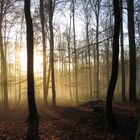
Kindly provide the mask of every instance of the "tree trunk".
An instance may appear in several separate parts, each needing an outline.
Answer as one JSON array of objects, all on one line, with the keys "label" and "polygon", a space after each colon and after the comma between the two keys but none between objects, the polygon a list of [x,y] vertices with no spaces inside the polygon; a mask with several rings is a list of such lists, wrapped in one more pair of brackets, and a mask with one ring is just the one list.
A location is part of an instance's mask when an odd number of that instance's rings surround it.
[{"label": "tree trunk", "polygon": [[128,28],[129,44],[129,49],[130,65],[130,72],[129,87],[129,101],[131,102],[135,102],[137,100],[136,97],[136,52],[135,37],[134,21],[134,0],[127,0],[128,14]]},{"label": "tree trunk", "polygon": [[112,101],[114,93],[115,88],[118,75],[118,64],[119,48],[119,39],[120,23],[120,16],[119,1],[117,0],[112,1],[114,2],[114,6],[115,22],[114,20],[115,24],[114,27],[113,44],[113,48],[112,65],[111,78],[109,83],[108,92],[107,90],[106,104],[106,108],[105,113],[107,121],[106,124],[107,122],[107,128],[109,128],[109,129],[117,127],[117,122],[114,117],[114,114],[112,108]]},{"label": "tree trunk", "polygon": [[97,82],[96,89],[97,95],[97,99],[99,99],[99,70],[100,72],[99,65],[99,42],[98,44],[99,40],[99,21],[100,7],[101,0],[100,0],[98,1],[97,2],[97,6],[96,4],[97,8],[97,11],[95,11],[96,21],[96,44],[97,58],[97,66],[96,73],[97,71],[96,75],[97,73],[97,78],[96,76],[97,80],[96,78]]},{"label": "tree trunk", "polygon": [[76,85],[75,83],[76,89],[76,103],[78,104],[79,103],[78,94],[78,78],[77,65],[77,59],[76,46],[76,41],[75,28],[75,0],[72,0],[73,6],[72,12],[73,14],[73,33],[74,47],[74,54],[75,68],[75,79]]},{"label": "tree trunk", "polygon": [[[109,42],[109,38],[106,43],[106,47],[105,45],[106,49],[105,47],[106,55],[106,85],[108,86],[110,74],[109,71],[110,70],[109,67],[110,67],[109,62],[110,64],[109,59],[110,57],[109,54],[110,56],[109,51],[110,46]],[[109,31],[106,31],[106,35],[108,39],[109,37]],[[106,23],[106,28],[108,28],[108,23]]]},{"label": "tree trunk", "polygon": [[54,8],[53,10],[53,4],[52,0],[50,0],[49,3],[49,23],[50,37],[50,63],[51,73],[52,87],[52,106],[55,107],[56,105],[56,96],[55,81],[54,66],[54,41],[53,26],[53,14],[54,10],[53,12]]},{"label": "tree trunk", "polygon": [[[71,68],[71,57],[70,57],[70,52],[71,52],[70,47],[71,46],[71,13],[70,13],[70,25],[69,25],[69,32],[68,32],[67,41],[68,41],[68,61],[69,61],[69,92],[70,92],[70,98],[72,102],[72,91],[71,91],[71,70],[70,69]],[[71,11],[70,11],[71,12]]]},{"label": "tree trunk", "polygon": [[50,62],[49,64],[48,75],[47,80],[46,91],[46,95],[47,105],[48,103],[48,97],[49,89],[50,77]]},{"label": "tree trunk", "polygon": [[15,72],[14,76],[14,80],[15,84],[14,82],[15,92],[15,98],[14,96],[15,100],[15,104],[17,101],[17,83],[16,85],[17,81],[17,65],[18,67],[17,60],[17,35],[16,33],[15,46],[15,63],[14,72]]},{"label": "tree trunk", "polygon": [[88,48],[88,65],[89,69],[88,67],[89,71],[89,81],[90,95],[90,99],[92,99],[92,83],[91,70],[91,61],[90,52],[89,39],[89,22],[88,24],[89,20],[88,22],[88,16],[87,18],[86,21],[87,19],[86,28],[86,40]]},{"label": "tree trunk", "polygon": [[121,33],[120,32],[121,38],[120,42],[121,46],[121,63],[122,77],[122,101],[125,102],[126,102],[125,89],[125,71],[124,56],[124,50],[123,35],[123,9],[122,11],[123,4],[123,0],[120,0],[120,9],[121,23],[120,29]]},{"label": "tree trunk", "polygon": [[33,39],[33,29],[32,20],[30,12],[30,0],[25,0],[24,10],[25,10],[26,27],[27,37],[27,78],[28,94],[28,99],[29,115],[28,120],[29,122],[36,121],[38,120],[38,116],[35,100],[34,83],[34,75],[33,58],[34,54]]},{"label": "tree trunk", "polygon": [[4,109],[8,109],[8,96],[7,81],[7,67],[6,58],[6,54],[4,52],[3,39],[2,32],[2,28],[3,16],[3,12],[4,8],[3,10],[4,3],[4,0],[2,0],[1,3],[0,19],[0,44],[1,58],[2,72],[1,70],[2,74],[3,90],[4,97],[3,95],[4,99],[4,103],[3,101],[4,105]]},{"label": "tree trunk", "polygon": [[[20,105],[21,99],[21,60],[19,63],[19,74],[18,72],[19,80],[19,95],[18,102]],[[20,42],[19,51],[21,54],[22,42],[22,38],[23,24],[23,17],[22,15],[21,23],[21,27],[20,38]]]},{"label": "tree trunk", "polygon": [[46,41],[45,37],[46,39],[44,28],[44,24],[45,20],[44,15],[44,1],[42,0],[40,0],[40,15],[41,19],[42,33],[42,38],[43,52],[43,89],[44,101],[44,105],[48,104],[47,103],[47,97],[46,90],[47,90],[46,87],[47,89],[46,84]]}]

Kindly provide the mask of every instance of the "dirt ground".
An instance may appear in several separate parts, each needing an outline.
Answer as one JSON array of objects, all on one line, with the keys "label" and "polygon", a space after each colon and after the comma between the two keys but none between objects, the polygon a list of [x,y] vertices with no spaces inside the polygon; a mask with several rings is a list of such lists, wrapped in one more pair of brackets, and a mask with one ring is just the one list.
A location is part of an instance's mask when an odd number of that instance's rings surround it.
[{"label": "dirt ground", "polygon": [[66,107],[59,106],[55,109],[54,109],[50,107],[45,107],[47,108],[40,106],[38,108],[40,116],[40,120],[39,123],[33,124],[29,124],[25,121],[28,114],[27,108],[23,107],[19,107],[18,109],[11,108],[7,111],[0,110],[0,140],[27,140],[25,139],[32,140],[134,140],[135,138],[136,127],[137,121],[137,105],[133,104],[116,104],[113,106],[115,115],[118,121],[119,125],[119,129],[111,132],[105,130],[104,128],[105,122],[104,111],[100,110],[96,112],[93,108],[91,101],[90,103],[75,107],[71,107],[65,106]]}]

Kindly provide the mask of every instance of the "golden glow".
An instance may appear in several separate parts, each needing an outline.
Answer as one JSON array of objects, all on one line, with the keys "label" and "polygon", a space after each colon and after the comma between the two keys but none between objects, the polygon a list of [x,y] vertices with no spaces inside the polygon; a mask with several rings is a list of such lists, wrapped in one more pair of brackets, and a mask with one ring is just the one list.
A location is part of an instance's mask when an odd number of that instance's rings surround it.
[{"label": "golden glow", "polygon": [[[42,56],[38,54],[37,55],[37,51],[34,51],[34,71],[35,73],[39,72],[37,73],[42,73],[42,64],[43,60],[42,62]],[[24,49],[19,53],[20,57],[19,55],[21,66],[21,70],[25,72],[26,70],[27,72],[27,51]]]}]

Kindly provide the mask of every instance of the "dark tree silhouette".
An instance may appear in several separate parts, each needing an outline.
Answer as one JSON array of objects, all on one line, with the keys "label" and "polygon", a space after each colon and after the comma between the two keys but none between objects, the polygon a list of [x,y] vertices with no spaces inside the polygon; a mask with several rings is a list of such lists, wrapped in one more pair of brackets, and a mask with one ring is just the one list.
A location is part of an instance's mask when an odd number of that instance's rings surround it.
[{"label": "dark tree silhouette", "polygon": [[39,122],[37,121],[38,122],[33,122],[29,123],[27,130],[26,136],[26,140],[40,140],[39,133]]},{"label": "dark tree silhouette", "polygon": [[125,102],[126,102],[125,87],[125,71],[124,56],[124,45],[123,38],[124,40],[123,35],[123,7],[122,9],[123,5],[123,0],[120,0],[120,8],[121,22],[120,33],[121,39],[120,37],[121,51],[121,63],[122,77],[122,101]]},{"label": "dark tree silhouette", "polygon": [[114,26],[113,44],[113,48],[112,65],[111,78],[109,83],[108,92],[107,90],[106,104],[106,108],[105,112],[106,118],[107,128],[111,129],[117,127],[117,122],[114,116],[114,114],[112,108],[112,102],[115,88],[118,75],[118,64],[119,48],[119,39],[120,23],[120,16],[119,1],[117,0],[113,0],[114,8],[115,21]]},{"label": "dark tree silhouette", "polygon": [[134,21],[134,0],[127,0],[128,14],[128,28],[129,44],[129,49],[130,65],[130,72],[129,87],[129,101],[131,102],[135,102],[137,100],[136,97],[136,52],[135,37]]},{"label": "dark tree silhouette", "polygon": [[26,27],[27,37],[27,77],[28,93],[28,102],[29,112],[28,121],[37,121],[38,119],[38,115],[36,107],[35,99],[34,86],[34,77],[33,60],[33,56],[34,52],[33,45],[33,29],[32,20],[30,12],[30,0],[25,0],[24,10],[25,10]]},{"label": "dark tree silhouette", "polygon": [[71,101],[72,101],[72,95],[71,82],[71,70],[70,72],[71,64],[71,55],[70,57],[71,49],[70,51],[71,43],[71,5],[70,7],[70,15],[69,20],[70,24],[68,30],[67,36],[67,40],[68,46],[67,44],[68,48],[68,56],[69,70],[69,89]]},{"label": "dark tree silhouette", "polygon": [[41,25],[42,29],[41,27],[42,32],[41,30],[42,34],[42,38],[43,52],[43,89],[44,101],[44,105],[48,104],[47,103],[47,90],[46,83],[47,85],[46,78],[46,38],[44,24],[45,20],[44,11],[44,1],[42,0],[40,0],[40,13]]},{"label": "dark tree silhouette", "polygon": [[4,14],[4,10],[6,10],[4,6],[5,3],[4,0],[1,0],[0,5],[0,48],[1,62],[1,69],[3,84],[3,88],[2,86],[3,90],[3,94],[4,102],[3,101],[4,105],[4,109],[8,109],[9,105],[8,104],[8,93],[7,84],[8,86],[7,77],[7,67],[6,56],[4,47],[3,42],[3,40],[2,27],[4,15],[2,14]]},{"label": "dark tree silhouette", "polygon": [[48,3],[49,1],[49,13],[48,11],[49,15],[49,24],[50,38],[50,66],[51,74],[52,88],[52,106],[55,107],[56,105],[56,93],[55,84],[55,80],[54,65],[54,40],[53,25],[53,20],[54,6],[53,0],[49,0]]},{"label": "dark tree silhouette", "polygon": [[73,24],[73,40],[74,52],[74,56],[75,68],[74,66],[75,72],[75,82],[76,96],[76,103],[79,104],[78,90],[78,71],[77,58],[76,45],[76,39],[75,26],[75,0],[72,0],[72,10]]}]

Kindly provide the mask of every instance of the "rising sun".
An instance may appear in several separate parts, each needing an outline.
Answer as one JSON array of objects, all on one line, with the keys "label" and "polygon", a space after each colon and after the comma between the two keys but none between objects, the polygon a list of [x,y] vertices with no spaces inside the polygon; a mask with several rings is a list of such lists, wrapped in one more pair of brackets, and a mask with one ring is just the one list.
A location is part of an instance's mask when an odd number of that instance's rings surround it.
[{"label": "rising sun", "polygon": [[[42,65],[42,56],[37,53],[37,51],[34,51],[34,72],[37,73],[43,72],[42,71],[42,67],[41,69]],[[21,69],[23,72],[27,71],[27,51],[28,50],[24,49],[18,54],[20,55],[20,59]]]}]

